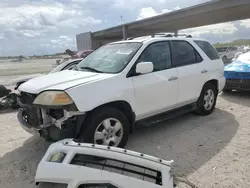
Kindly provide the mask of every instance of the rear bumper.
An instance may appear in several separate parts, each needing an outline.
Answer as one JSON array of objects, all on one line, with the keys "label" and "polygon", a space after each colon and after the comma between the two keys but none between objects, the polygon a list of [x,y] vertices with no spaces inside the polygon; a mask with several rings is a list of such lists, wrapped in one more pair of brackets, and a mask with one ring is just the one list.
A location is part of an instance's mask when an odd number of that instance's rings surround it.
[{"label": "rear bumper", "polygon": [[225,89],[229,89],[244,90],[250,90],[250,79],[233,79],[227,78],[226,81]]},{"label": "rear bumper", "polygon": [[218,79],[218,92],[220,92],[224,89],[226,82],[226,81],[225,77],[222,77]]}]

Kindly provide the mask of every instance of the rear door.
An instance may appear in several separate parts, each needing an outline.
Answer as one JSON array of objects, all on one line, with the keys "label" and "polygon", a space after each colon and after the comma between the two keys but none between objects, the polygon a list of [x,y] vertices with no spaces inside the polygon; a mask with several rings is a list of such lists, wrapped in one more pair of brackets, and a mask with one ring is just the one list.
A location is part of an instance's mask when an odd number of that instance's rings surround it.
[{"label": "rear door", "polygon": [[204,84],[204,80],[202,77],[202,72],[206,71],[204,68],[203,60],[200,55],[190,43],[186,41],[177,40],[171,42],[172,59],[173,61],[172,63],[174,67],[176,67],[178,75],[178,82],[179,80],[178,89],[177,106],[182,106],[196,101],[198,98],[200,94],[202,88]]}]

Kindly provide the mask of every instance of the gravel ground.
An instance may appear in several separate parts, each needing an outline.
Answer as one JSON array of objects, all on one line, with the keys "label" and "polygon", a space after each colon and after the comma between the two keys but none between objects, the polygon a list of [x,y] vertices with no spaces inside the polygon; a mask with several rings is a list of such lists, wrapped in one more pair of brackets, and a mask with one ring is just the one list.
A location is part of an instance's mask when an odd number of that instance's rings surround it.
[{"label": "gravel ground", "polygon": [[[178,175],[185,176],[200,188],[250,188],[250,126],[250,100],[248,92],[235,92],[230,94],[220,94],[218,101],[216,110],[210,116],[202,117],[191,114],[187,114],[155,125],[148,127],[143,127],[132,134],[126,148],[169,160],[174,159],[173,171]],[[44,154],[49,144],[38,137],[32,136],[24,131],[19,125],[16,118],[16,112],[10,112],[0,113],[0,131],[1,135],[0,140],[0,188],[15,188],[20,187],[31,188],[35,187],[34,180],[37,164]],[[0,82],[8,79],[13,77],[7,75],[0,77]],[[48,62],[46,70],[50,67]],[[15,71],[15,75],[20,74]],[[0,65],[0,72],[2,73]]]}]

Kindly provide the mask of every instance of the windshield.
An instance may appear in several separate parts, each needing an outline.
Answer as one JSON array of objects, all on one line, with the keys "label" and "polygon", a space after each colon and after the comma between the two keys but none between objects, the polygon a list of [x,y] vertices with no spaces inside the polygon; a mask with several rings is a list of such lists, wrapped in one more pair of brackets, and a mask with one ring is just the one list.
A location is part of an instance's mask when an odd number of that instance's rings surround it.
[{"label": "windshield", "polygon": [[122,71],[130,61],[139,49],[142,44],[142,43],[137,42],[133,42],[129,43],[125,42],[127,43],[121,43],[109,44],[101,47],[97,50],[91,54],[77,65],[78,70],[87,70],[106,73],[117,73]]},{"label": "windshield", "polygon": [[225,51],[229,48],[227,47],[219,47],[221,48],[216,48],[217,52],[227,52]]}]

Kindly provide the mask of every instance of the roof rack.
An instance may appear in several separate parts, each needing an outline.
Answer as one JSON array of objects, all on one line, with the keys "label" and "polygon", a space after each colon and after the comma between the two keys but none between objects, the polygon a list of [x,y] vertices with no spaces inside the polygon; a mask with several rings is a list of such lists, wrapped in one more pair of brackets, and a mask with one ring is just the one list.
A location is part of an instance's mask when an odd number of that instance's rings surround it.
[{"label": "roof rack", "polygon": [[148,36],[134,37],[130,37],[125,40],[132,40],[137,38],[146,37],[153,37],[151,38],[158,37],[178,37],[182,36],[186,38],[193,38],[192,35],[188,34],[182,33],[177,34],[177,36],[173,33],[174,34],[170,33],[156,33]]},{"label": "roof rack", "polygon": [[[167,37],[176,37],[176,34],[166,33],[156,33],[150,36],[153,37],[158,36]],[[192,35],[183,33],[179,33],[178,35],[177,33],[177,37],[182,36],[186,37],[187,38],[192,38]]]}]

